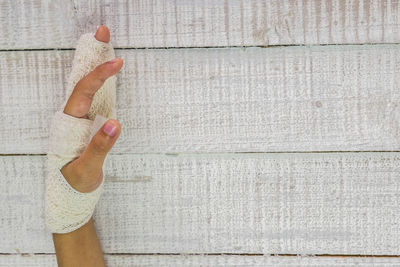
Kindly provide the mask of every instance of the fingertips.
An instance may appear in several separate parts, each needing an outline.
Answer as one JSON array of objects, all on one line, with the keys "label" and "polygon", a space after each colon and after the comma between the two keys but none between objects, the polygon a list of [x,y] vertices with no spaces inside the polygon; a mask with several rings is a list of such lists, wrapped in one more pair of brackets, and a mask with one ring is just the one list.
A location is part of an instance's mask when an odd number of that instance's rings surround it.
[{"label": "fingertips", "polygon": [[[112,76],[116,75],[121,69],[123,65],[123,60],[120,58],[115,58],[96,67],[88,74],[75,83],[75,86],[64,108],[64,113],[79,118],[88,118],[87,114],[90,110],[92,101],[95,94],[103,85],[106,80]],[[98,41],[105,42],[110,42],[110,34],[109,30],[106,26],[100,25],[96,32],[95,37]],[[109,58],[110,54],[106,57]],[[93,41],[92,37],[90,41]],[[104,63],[104,60],[100,61]]]},{"label": "fingertips", "polygon": [[[120,58],[116,58],[112,60],[102,64],[98,66],[91,72],[77,83],[72,94],[75,95],[82,96],[87,98],[91,101],[93,97],[96,92],[104,83],[108,78],[118,73],[122,67],[124,61]],[[90,105],[89,105],[86,112],[89,110]]]},{"label": "fingertips", "polygon": [[118,137],[121,130],[121,126],[119,122],[117,120],[111,119],[110,119],[103,125],[102,129],[103,133],[110,137],[111,138]]},{"label": "fingertips", "polygon": [[121,130],[121,126],[119,122],[113,119],[111,119],[106,122],[93,138],[91,143],[89,144],[88,149],[90,153],[94,158],[105,157],[106,155],[111,149],[115,143],[119,136]]},{"label": "fingertips", "polygon": [[97,90],[101,87],[108,78],[118,73],[121,69],[123,64],[123,60],[120,58],[116,58],[100,65],[97,67],[90,73],[85,77],[81,81],[85,84],[82,84],[83,91],[87,90],[89,96],[93,96]]},{"label": "fingertips", "polygon": [[[108,78],[114,75],[119,72],[122,67],[124,61],[120,58],[115,58],[98,66],[90,73],[83,79],[87,78],[89,81],[93,80],[93,81],[97,80],[103,83]],[[100,86],[90,86],[97,90]]]},{"label": "fingertips", "polygon": [[[114,75],[120,71],[123,65],[123,61],[122,58],[118,58],[120,57],[116,58],[115,58],[105,63],[104,62],[104,67],[109,71],[108,75],[110,76]],[[101,64],[100,66],[102,66]]]},{"label": "fingertips", "polygon": [[104,26],[105,25],[100,25],[97,29],[97,30],[94,37],[99,41],[107,43],[110,41],[110,33],[108,27]]}]

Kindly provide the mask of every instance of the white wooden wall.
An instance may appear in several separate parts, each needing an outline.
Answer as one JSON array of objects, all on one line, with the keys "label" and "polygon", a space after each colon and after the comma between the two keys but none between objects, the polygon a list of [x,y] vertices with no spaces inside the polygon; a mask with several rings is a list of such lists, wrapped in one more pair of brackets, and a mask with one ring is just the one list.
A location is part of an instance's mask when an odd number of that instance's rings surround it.
[{"label": "white wooden wall", "polygon": [[322,266],[400,266],[400,45],[400,2],[396,0],[163,0],[91,0],[87,1],[39,0],[5,0],[0,2],[0,212],[0,266],[52,266],[56,264],[51,236],[44,225],[43,213],[44,167],[50,117],[64,100],[66,79],[70,70],[74,44],[81,33],[95,30],[98,23],[109,26],[117,56],[124,57],[125,65],[118,77],[118,117],[123,126],[123,131],[105,166],[106,188],[95,214],[96,225],[109,266],[186,266],[200,265],[221,266]]}]

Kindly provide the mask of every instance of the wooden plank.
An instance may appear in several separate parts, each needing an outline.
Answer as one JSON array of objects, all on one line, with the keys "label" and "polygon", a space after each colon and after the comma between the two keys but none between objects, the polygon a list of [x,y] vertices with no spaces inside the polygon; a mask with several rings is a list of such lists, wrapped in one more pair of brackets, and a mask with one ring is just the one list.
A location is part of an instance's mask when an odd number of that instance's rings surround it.
[{"label": "wooden plank", "polygon": [[95,30],[97,25],[104,24],[110,27],[115,47],[194,47],[237,46],[258,46],[300,44],[350,44],[373,43],[400,43],[399,0],[384,0],[380,1],[368,0],[293,0],[289,1],[273,0],[215,0],[193,1],[185,0],[165,1],[143,0],[133,1],[124,0],[56,1],[28,0],[7,0],[0,2],[0,49],[53,48],[72,48],[80,34]]},{"label": "wooden plank", "polygon": [[[257,153],[236,154],[191,154],[170,156],[164,155],[110,155],[104,169],[106,177],[105,190],[95,212],[95,219],[102,246],[107,253],[200,253],[307,254],[400,255],[398,220],[400,216],[400,175],[400,153],[273,153],[269,154]],[[5,253],[52,253],[53,249],[50,233],[45,229],[43,218],[43,197],[45,170],[45,156],[2,156],[0,160],[0,194],[2,218],[0,228],[4,242],[0,242],[0,252]]]},{"label": "wooden plank", "polygon": [[[123,132],[113,153],[233,152],[298,151],[398,151],[400,147],[400,90],[400,45],[373,45],[369,46],[340,46],[228,49],[121,50],[116,52],[126,60],[123,70],[118,77],[117,114],[123,126]],[[0,53],[0,117],[4,126],[0,131],[0,153],[46,153],[49,119],[57,108],[63,103],[65,79],[69,72],[73,51],[20,51]]]},{"label": "wooden plank", "polygon": [[[382,257],[299,257],[277,256],[247,256],[225,255],[215,255],[211,256],[207,255],[107,255],[106,253],[105,258],[108,267],[143,266],[234,266],[325,266],[353,266],[357,265],[368,266],[378,266],[382,267],[397,266],[400,264],[400,258]],[[56,257],[53,255],[31,255],[0,255],[0,267],[18,266],[31,267],[43,267],[56,265]]]}]

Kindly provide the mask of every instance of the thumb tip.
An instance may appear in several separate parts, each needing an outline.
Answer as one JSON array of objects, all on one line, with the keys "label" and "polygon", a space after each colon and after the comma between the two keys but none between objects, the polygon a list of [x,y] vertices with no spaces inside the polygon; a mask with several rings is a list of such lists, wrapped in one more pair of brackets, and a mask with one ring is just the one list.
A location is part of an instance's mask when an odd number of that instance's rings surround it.
[{"label": "thumb tip", "polygon": [[102,129],[102,130],[106,135],[110,137],[114,137],[119,134],[121,130],[121,126],[119,122],[117,120],[113,119],[110,119],[106,121]]}]

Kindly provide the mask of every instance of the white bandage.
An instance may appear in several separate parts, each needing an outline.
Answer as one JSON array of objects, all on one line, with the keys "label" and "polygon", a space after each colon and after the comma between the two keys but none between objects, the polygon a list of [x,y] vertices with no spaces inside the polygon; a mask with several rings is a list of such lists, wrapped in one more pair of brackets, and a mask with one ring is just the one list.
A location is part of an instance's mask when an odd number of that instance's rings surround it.
[{"label": "white bandage", "polygon": [[[45,210],[46,224],[53,233],[67,233],[76,230],[85,224],[92,216],[95,206],[103,190],[104,177],[100,186],[93,191],[88,193],[82,193],[73,188],[65,179],[60,170],[66,164],[80,156],[88,144],[92,136],[95,134],[108,118],[115,118],[115,95],[116,79],[114,75],[105,81],[104,85],[95,93],[88,115],[89,119],[79,118],[73,117],[62,112],[62,110],[56,112],[52,120],[50,132],[46,183],[45,204]],[[114,58],[115,57],[113,49],[111,45],[96,40],[93,34],[83,34],[79,40],[77,46],[67,90],[67,98],[63,106],[64,107],[77,82],[99,65]]]}]

